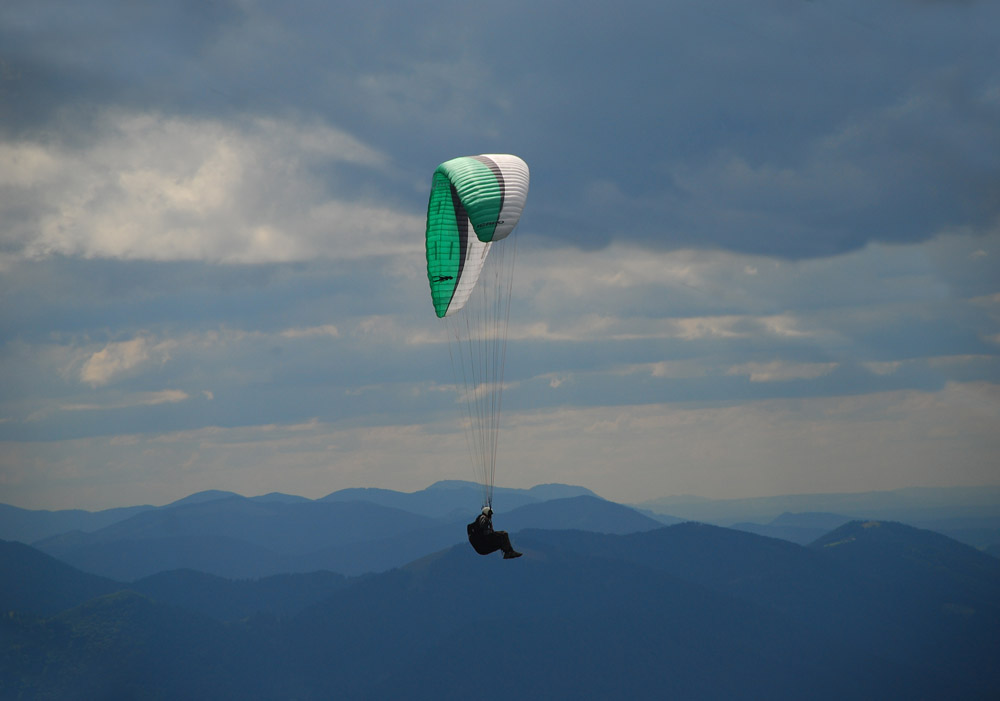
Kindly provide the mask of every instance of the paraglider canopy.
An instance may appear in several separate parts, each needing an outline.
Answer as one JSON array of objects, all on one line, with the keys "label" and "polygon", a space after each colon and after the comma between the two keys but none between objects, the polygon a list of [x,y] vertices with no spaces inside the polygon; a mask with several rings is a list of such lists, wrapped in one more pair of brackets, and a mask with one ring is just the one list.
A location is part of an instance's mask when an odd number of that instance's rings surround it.
[{"label": "paraglider canopy", "polygon": [[455,158],[440,164],[434,172],[428,208],[426,236],[427,267],[433,304],[438,318],[453,314],[464,306],[476,285],[489,251],[489,244],[503,240],[511,234],[519,221],[528,192],[529,172],[524,160],[512,155],[491,154]]}]

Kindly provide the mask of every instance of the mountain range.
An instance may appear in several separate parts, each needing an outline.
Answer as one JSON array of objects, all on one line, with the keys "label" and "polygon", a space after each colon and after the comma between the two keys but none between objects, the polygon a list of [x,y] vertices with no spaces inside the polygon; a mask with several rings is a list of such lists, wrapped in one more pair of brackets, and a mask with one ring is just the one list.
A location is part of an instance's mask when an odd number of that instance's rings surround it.
[{"label": "mountain range", "polygon": [[655,519],[665,514],[675,519],[690,520],[746,530],[803,544],[810,542],[832,528],[852,520],[891,520],[942,533],[980,549],[1000,544],[1000,486],[972,487],[918,487],[857,493],[803,494],[737,499],[709,499],[693,496],[675,496],[648,501],[634,506]]},{"label": "mountain range", "polygon": [[[127,583],[85,573],[22,543],[0,542],[0,598],[6,615],[0,621],[0,698],[468,698],[767,698],[771,699],[914,698],[996,698],[1000,688],[1000,560],[938,533],[886,521],[850,521],[806,546],[738,530],[691,522],[621,533],[527,528],[512,534],[525,557],[511,561],[477,555],[465,544],[448,546],[389,571],[348,578],[328,573],[297,574],[238,581],[186,570],[162,573]],[[586,495],[573,515],[596,505]]]},{"label": "mountain range", "polygon": [[[693,521],[725,526],[806,545],[833,528],[856,519],[876,519],[896,521],[941,533],[988,552],[1000,552],[1000,487],[915,488],[847,494],[803,494],[745,499],[710,499],[688,496],[669,497],[627,506],[663,525]],[[147,511],[161,512],[180,507],[237,499],[262,504],[304,505],[314,501],[304,497],[278,493],[245,498],[234,492],[212,490],[191,495],[161,507],[142,505],[91,512],[79,510],[36,511],[0,504],[0,538],[32,544],[76,531],[90,534]],[[395,509],[451,526],[470,517],[469,505],[478,503],[481,495],[479,485],[460,481],[442,481],[415,492],[399,492],[387,489],[360,488],[342,489],[314,502],[336,504],[358,502]],[[504,516],[521,507],[580,496],[599,497],[586,488],[551,483],[527,489],[497,488],[495,504]],[[52,548],[72,547],[73,537],[52,541]],[[265,568],[268,572],[288,563],[278,563]],[[359,540],[370,540],[361,533]],[[571,527],[567,522],[557,527]]]},{"label": "mountain range", "polygon": [[[105,518],[95,521],[91,530],[79,529],[47,536],[30,544],[86,572],[122,581],[134,581],[165,570],[191,569],[226,578],[257,578],[281,574],[328,570],[348,576],[388,570],[466,539],[464,525],[478,514],[469,512],[468,504],[478,504],[479,486],[464,482],[443,482],[414,494],[372,489],[346,489],[315,501],[276,493],[250,499],[228,491],[201,492],[163,507],[145,507],[114,511],[121,518],[104,526]],[[529,490],[498,489],[494,499],[503,501],[509,510],[496,517],[497,527],[514,531],[526,528],[574,528],[614,534],[656,528],[663,524],[626,506],[604,500],[582,488],[563,485],[542,485]],[[62,512],[44,512],[52,524],[46,524],[35,511],[19,514],[8,510],[5,534],[26,532],[31,525],[38,533],[49,532],[67,521]]]}]

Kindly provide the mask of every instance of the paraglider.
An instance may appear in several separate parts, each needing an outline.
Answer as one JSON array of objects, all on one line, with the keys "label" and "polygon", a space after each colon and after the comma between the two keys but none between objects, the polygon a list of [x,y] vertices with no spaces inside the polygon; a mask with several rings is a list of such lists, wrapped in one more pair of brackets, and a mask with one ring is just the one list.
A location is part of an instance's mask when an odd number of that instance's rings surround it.
[{"label": "paraglider", "polygon": [[[426,239],[427,274],[435,313],[447,326],[452,364],[464,409],[467,438],[477,479],[482,489],[482,513],[476,523],[489,511],[487,519],[490,535],[494,485],[506,349],[516,247],[514,232],[526,202],[530,169],[521,158],[506,153],[458,157],[440,164],[434,172],[427,214]],[[471,541],[473,523],[469,525]]]},{"label": "paraglider", "polygon": [[477,552],[482,555],[490,554],[499,550],[503,552],[503,559],[511,559],[519,557],[523,554],[515,551],[511,544],[508,533],[504,531],[494,531],[492,524],[492,509],[486,505],[476,520],[466,526],[470,543]]}]

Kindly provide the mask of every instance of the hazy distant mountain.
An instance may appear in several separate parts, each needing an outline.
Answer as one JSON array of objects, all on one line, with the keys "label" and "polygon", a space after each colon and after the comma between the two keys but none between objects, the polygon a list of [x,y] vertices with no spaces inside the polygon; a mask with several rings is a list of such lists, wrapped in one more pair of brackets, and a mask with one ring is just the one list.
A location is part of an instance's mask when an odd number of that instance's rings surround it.
[{"label": "hazy distant mountain", "polygon": [[828,532],[852,520],[850,517],[837,514],[821,513],[784,513],[767,524],[761,524],[744,522],[732,524],[732,528],[770,537],[778,538],[802,545],[809,544]]},{"label": "hazy distant mountain", "polygon": [[467,698],[472,691],[490,698],[681,698],[688,699],[997,698],[1000,674],[995,665],[1000,597],[1000,562],[937,534],[896,524],[851,523],[809,547],[696,522],[628,535],[532,530],[518,534],[525,557],[514,561],[476,555],[466,544],[444,550],[399,569],[332,585],[329,594],[290,618],[257,615],[224,624],[190,610],[226,595],[228,584],[192,572],[155,577],[156,601],[133,592],[105,596],[39,622],[16,614],[0,621],[0,697],[331,698]]},{"label": "hazy distant mountain", "polygon": [[994,544],[1000,544],[1000,516],[984,517],[959,516],[955,517],[918,520],[908,524],[943,534],[979,549],[984,549]]},{"label": "hazy distant mountain", "polygon": [[311,500],[305,497],[294,495],[285,494],[278,492],[273,492],[253,497],[249,497],[252,501],[271,502],[296,503],[306,502]]},{"label": "hazy distant mountain", "polygon": [[[325,497],[319,501],[364,501],[435,518],[463,518],[470,515],[474,517],[481,502],[481,486],[472,482],[450,480],[435,483],[423,490],[411,493],[398,492],[392,490],[368,488],[356,488],[340,490]],[[558,484],[537,485],[527,490],[496,487],[494,494],[494,507],[498,514],[509,512],[519,507],[548,500],[585,496],[597,497],[594,493],[585,488]]]},{"label": "hazy distant mountain", "polygon": [[328,568],[323,560],[310,560],[309,554],[360,543],[371,543],[390,537],[440,527],[439,523],[421,516],[372,504],[353,502],[342,503],[262,501],[236,496],[183,503],[172,507],[147,511],[94,532],[65,534],[35,543],[38,548],[83,570],[128,581],[166,570],[188,568],[228,577],[258,577],[286,572],[300,572]]},{"label": "hazy distant mountain", "polygon": [[[849,494],[809,494],[743,499],[713,500],[699,497],[677,496],[646,502],[635,507],[651,515],[660,514],[729,527],[806,544],[836,526],[830,519],[895,521],[941,533],[982,550],[1000,542],[1000,487],[916,488]],[[823,512],[829,516],[816,522],[808,521]]]},{"label": "hazy distant mountain", "polygon": [[[99,530],[144,511],[163,511],[178,507],[203,504],[228,499],[248,500],[252,502],[300,504],[315,501],[303,497],[275,492],[253,497],[243,497],[235,492],[220,490],[206,490],[188,496],[161,507],[143,505],[92,512],[81,510],[29,510],[0,503],[0,539],[16,540],[29,544],[54,536],[74,531],[87,533]],[[478,510],[481,494],[479,484],[462,481],[440,481],[418,492],[406,493],[383,489],[361,488],[340,490],[316,501],[333,502],[362,501],[433,518],[463,517]],[[523,505],[554,499],[585,495],[596,496],[586,488],[567,485],[548,484],[526,489],[496,488],[495,505],[498,513],[512,510]]]},{"label": "hazy distant mountain", "polygon": [[184,536],[216,536],[240,540],[281,554],[298,554],[325,547],[363,540],[370,540],[434,525],[434,521],[408,512],[360,502],[327,503],[308,501],[304,502],[260,501],[237,496],[229,498],[186,504],[141,513],[96,532],[40,542],[37,546],[47,551],[66,545],[90,544],[123,539],[137,540]]},{"label": "hazy distant mountain", "polygon": [[900,521],[910,523],[955,517],[1000,517],[1000,486],[985,487],[912,488],[860,493],[806,494],[740,499],[707,499],[700,497],[671,497],[640,503],[639,507],[680,518],[728,526],[739,522],[768,523],[785,513],[823,512],[841,514],[854,519],[874,519]]},{"label": "hazy distant mountain", "polygon": [[498,514],[494,518],[496,528],[510,531],[519,531],[527,528],[583,530],[599,533],[615,533],[619,534],[650,530],[662,527],[661,523],[630,508],[592,496],[586,495],[553,500],[522,506],[506,514]]},{"label": "hazy distant mountain", "polygon": [[81,510],[63,510],[53,511],[24,509],[0,503],[0,540],[14,540],[29,544],[45,538],[71,531],[87,532],[97,530],[146,510],[153,509],[153,506],[137,506],[93,512]]},{"label": "hazy distant mountain", "polygon": [[234,492],[222,490],[205,490],[172,502],[161,508],[167,508],[190,504],[198,504],[225,499],[237,498],[260,502],[274,502],[297,503],[313,501],[305,497],[277,492],[251,497],[245,497]]},{"label": "hazy distant mountain", "polygon": [[[277,574],[328,570],[351,576],[395,568],[424,555],[466,540],[465,524],[477,515],[478,507],[458,512],[449,519],[434,519],[397,508],[365,501],[323,501],[247,498],[217,492],[158,509],[146,511],[91,533],[71,532],[36,542],[37,548],[80,569],[122,581],[133,581],[165,570],[192,569],[228,578],[254,578]],[[527,527],[623,533],[654,528],[660,524],[628,508],[589,495],[531,503],[496,516],[496,528],[514,531]],[[578,489],[547,487],[542,493],[575,493]],[[362,496],[362,490],[352,490],[351,496]],[[388,493],[395,500],[401,493]]]},{"label": "hazy distant mountain", "polygon": [[240,495],[234,492],[222,490],[206,490],[198,492],[177,500],[167,505],[167,508],[193,504],[200,504],[225,499],[242,498]]},{"label": "hazy distant mountain", "polygon": [[542,501],[570,498],[580,496],[598,497],[590,490],[582,487],[555,483],[548,483],[534,486],[527,490],[527,494],[536,499]]},{"label": "hazy distant mountain", "polygon": [[[691,520],[734,527],[803,544],[822,534],[829,523],[804,523],[805,514],[829,513],[843,519],[868,519],[893,520],[937,531],[981,549],[1000,543],[1000,487],[970,488],[918,488],[856,494],[793,495],[752,499],[717,500],[688,496],[667,497],[631,507],[666,525]],[[78,510],[56,511],[33,511],[0,504],[0,538],[33,544],[47,538],[75,531],[87,533],[97,531],[144,511],[168,511],[175,508],[235,499],[266,505],[276,503],[295,504],[316,503],[306,497],[277,493],[245,498],[232,492],[213,490],[194,494],[162,507],[140,506],[92,512]],[[361,488],[341,490],[315,501],[320,503],[361,501],[449,523],[471,517],[477,511],[481,496],[479,484],[462,481],[441,481],[417,492],[407,493],[390,490]],[[496,488],[494,505],[499,519],[522,506],[558,499],[595,495],[583,487],[555,484],[523,489]]]},{"label": "hazy distant mountain", "polygon": [[[315,501],[278,492],[250,498],[219,490],[200,492],[162,507],[143,506],[97,512],[39,512],[0,506],[0,533],[50,534],[32,544],[88,572],[127,582],[165,570],[187,568],[232,578],[261,577],[280,573],[331,570],[347,575],[383,571],[465,539],[464,524],[476,515],[480,497],[478,484],[445,480],[413,494],[380,489],[345,489]],[[1000,490],[982,489],[903,490],[846,495],[803,495],[753,500],[711,500],[678,496],[657,503],[705,522],[727,523],[732,515],[752,513],[757,520],[781,506],[832,503],[885,520],[885,513],[938,514],[930,521],[911,520],[910,525],[932,528],[983,550],[1000,541],[1000,515],[988,516],[1000,497]],[[622,534],[654,528],[656,520],[672,524],[679,519],[604,501],[584,488],[565,485],[540,485],[529,490],[497,489],[495,502],[497,527],[516,533],[523,528],[573,529]],[[739,530],[806,544],[853,517],[848,512],[782,512],[769,519],[728,523]]]}]

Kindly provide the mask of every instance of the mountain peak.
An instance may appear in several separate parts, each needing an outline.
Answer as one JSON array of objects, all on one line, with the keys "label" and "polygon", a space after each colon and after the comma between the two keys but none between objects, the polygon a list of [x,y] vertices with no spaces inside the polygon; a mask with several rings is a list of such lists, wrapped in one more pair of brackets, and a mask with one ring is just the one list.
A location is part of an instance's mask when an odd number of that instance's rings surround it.
[{"label": "mountain peak", "polygon": [[170,503],[168,506],[173,506],[202,503],[224,499],[237,498],[243,498],[242,495],[230,491],[220,490],[205,490],[190,495]]},{"label": "mountain peak", "polygon": [[939,533],[892,521],[858,520],[849,522],[814,541],[808,548],[823,552],[837,561],[850,561],[868,568],[872,571],[892,567],[899,571],[911,571],[940,572],[952,570],[977,571],[1000,587],[1000,561],[970,546]]},{"label": "mountain peak", "polygon": [[543,501],[548,500],[570,498],[580,496],[586,496],[600,498],[592,491],[584,487],[569,485],[558,483],[549,483],[537,485],[527,490],[528,494]]},{"label": "mountain peak", "polygon": [[952,543],[956,541],[941,534],[892,521],[868,520],[852,520],[832,530],[812,543],[813,548],[834,548],[853,543],[882,546],[921,542]]}]

